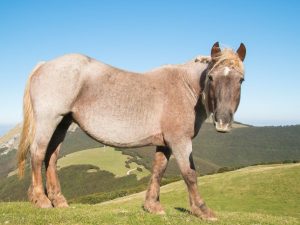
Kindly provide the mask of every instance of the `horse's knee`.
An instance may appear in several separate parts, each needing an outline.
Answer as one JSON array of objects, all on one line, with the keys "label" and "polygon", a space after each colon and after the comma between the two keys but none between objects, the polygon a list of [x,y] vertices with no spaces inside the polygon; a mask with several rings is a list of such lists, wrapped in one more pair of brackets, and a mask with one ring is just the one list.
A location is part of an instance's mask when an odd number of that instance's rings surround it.
[{"label": "horse's knee", "polygon": [[197,176],[196,171],[192,169],[189,169],[183,172],[182,173],[184,179],[188,186],[189,185],[193,185],[197,183]]},{"label": "horse's knee", "polygon": [[47,149],[47,147],[49,143],[51,136],[49,135],[44,135],[40,133],[36,133],[33,141],[30,148],[31,158],[33,158],[33,160],[44,160]]},{"label": "horse's knee", "polygon": [[37,148],[33,148],[30,153],[31,153],[31,163],[33,164],[42,162],[44,160],[46,151],[45,149],[36,147]]}]

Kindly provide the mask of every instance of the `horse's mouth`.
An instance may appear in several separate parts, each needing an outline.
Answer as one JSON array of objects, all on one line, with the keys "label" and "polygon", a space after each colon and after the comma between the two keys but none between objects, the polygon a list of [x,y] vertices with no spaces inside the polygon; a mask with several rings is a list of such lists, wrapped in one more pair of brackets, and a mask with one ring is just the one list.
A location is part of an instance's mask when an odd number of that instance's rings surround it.
[{"label": "horse's mouth", "polygon": [[215,121],[214,120],[214,124],[217,131],[223,133],[227,133],[231,131],[231,123],[223,123],[222,120],[221,120],[217,122]]}]

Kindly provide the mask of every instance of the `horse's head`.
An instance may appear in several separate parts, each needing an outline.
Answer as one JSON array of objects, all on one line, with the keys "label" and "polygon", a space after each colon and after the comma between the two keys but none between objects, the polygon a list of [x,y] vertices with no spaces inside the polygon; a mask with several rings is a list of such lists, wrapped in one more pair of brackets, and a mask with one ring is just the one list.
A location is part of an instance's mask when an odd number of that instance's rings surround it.
[{"label": "horse's head", "polygon": [[220,132],[229,132],[233,121],[233,117],[238,107],[240,101],[241,85],[244,80],[244,72],[243,61],[245,57],[246,53],[246,49],[243,43],[240,44],[240,46],[236,52],[230,49],[221,50],[217,41],[213,46],[211,50],[211,61],[207,69],[205,90],[206,105],[209,112],[213,114],[213,118],[216,130]]}]

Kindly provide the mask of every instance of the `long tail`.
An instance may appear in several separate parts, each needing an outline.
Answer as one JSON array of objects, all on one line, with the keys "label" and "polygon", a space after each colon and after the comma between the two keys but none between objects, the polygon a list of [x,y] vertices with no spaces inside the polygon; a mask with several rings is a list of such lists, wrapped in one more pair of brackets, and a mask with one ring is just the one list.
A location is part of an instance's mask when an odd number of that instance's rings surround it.
[{"label": "long tail", "polygon": [[23,102],[23,124],[20,141],[18,149],[18,170],[19,178],[23,178],[24,174],[26,160],[27,154],[29,150],[35,134],[35,124],[30,93],[30,87],[31,79],[32,75],[36,72],[38,68],[44,64],[46,62],[40,62],[40,63],[36,65],[36,66],[31,73],[28,79],[25,90]]}]

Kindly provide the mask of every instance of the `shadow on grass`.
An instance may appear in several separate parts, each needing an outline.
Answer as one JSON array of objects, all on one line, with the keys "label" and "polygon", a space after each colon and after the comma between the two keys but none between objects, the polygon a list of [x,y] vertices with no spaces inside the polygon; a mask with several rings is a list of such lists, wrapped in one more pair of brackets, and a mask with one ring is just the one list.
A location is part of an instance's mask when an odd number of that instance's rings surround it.
[{"label": "shadow on grass", "polygon": [[192,214],[190,210],[180,207],[175,207],[174,209],[182,213],[188,214]]}]

